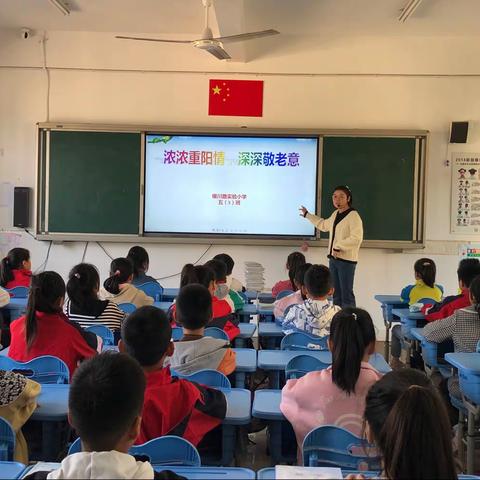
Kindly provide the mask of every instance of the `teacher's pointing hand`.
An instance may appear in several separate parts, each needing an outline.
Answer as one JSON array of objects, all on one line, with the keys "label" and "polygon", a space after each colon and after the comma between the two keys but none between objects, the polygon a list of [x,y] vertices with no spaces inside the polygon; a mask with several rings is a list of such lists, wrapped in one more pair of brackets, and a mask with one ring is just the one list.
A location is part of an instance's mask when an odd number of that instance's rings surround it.
[{"label": "teacher's pointing hand", "polygon": [[306,217],[306,215],[308,212],[308,211],[303,205],[299,208],[300,214],[300,216]]}]

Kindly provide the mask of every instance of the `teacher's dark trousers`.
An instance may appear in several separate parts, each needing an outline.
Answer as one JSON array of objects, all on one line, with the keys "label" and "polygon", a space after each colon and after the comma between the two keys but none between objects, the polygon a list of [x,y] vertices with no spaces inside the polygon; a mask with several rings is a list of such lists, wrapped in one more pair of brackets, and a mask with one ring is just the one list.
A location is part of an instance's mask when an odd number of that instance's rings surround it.
[{"label": "teacher's dark trousers", "polygon": [[334,289],[335,289],[333,299],[334,304],[343,308],[346,307],[356,307],[356,302],[353,290],[354,279],[356,264],[343,261],[331,258],[329,260],[329,266],[332,277]]}]

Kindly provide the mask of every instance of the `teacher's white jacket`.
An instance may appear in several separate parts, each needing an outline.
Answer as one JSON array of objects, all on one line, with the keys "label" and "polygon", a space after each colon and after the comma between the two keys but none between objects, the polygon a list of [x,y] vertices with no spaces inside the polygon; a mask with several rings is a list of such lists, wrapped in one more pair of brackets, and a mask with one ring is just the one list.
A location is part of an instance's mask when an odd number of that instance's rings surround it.
[{"label": "teacher's white jacket", "polygon": [[337,258],[353,262],[357,262],[360,247],[363,240],[363,226],[361,218],[357,211],[353,210],[337,224],[335,231],[335,235],[333,235],[333,229],[334,223],[338,210],[336,210],[329,218],[325,219],[307,212],[306,218],[319,230],[325,232],[329,232],[329,244],[328,251],[330,252],[331,248],[339,250]]}]

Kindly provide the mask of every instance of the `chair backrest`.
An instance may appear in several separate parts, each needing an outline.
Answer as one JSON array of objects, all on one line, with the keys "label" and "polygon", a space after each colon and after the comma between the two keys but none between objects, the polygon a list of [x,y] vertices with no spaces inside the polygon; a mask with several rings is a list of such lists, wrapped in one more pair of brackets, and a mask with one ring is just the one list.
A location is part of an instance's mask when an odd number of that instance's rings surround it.
[{"label": "chair backrest", "polygon": [[276,300],[279,300],[295,292],[292,290],[284,290],[280,292],[279,292],[276,297]]},{"label": "chair backrest", "polygon": [[114,336],[112,332],[109,328],[101,324],[97,325],[93,325],[86,328],[85,330],[92,333],[102,338],[104,346],[114,346]]},{"label": "chair backrest", "polygon": [[[132,446],[129,451],[130,454],[146,456],[150,462],[155,465],[172,466],[178,466],[201,467],[201,462],[200,455],[195,447],[189,442],[181,437],[173,436],[164,436],[149,441],[141,445]],[[67,455],[81,452],[81,442],[79,437],[71,444]]]},{"label": "chair backrest", "polygon": [[0,461],[14,461],[15,441],[15,433],[12,427],[8,421],[0,417]]},{"label": "chair backrest", "polygon": [[330,425],[326,425],[315,429],[309,432],[305,438],[303,443],[302,450],[304,465],[314,467],[318,466],[329,467],[336,467],[348,470],[381,470],[380,460],[378,453],[372,445],[343,428]]},{"label": "chair backrest", "polygon": [[124,312],[128,314],[132,313],[136,310],[136,306],[134,304],[130,303],[120,303],[122,304],[118,304],[118,307]]},{"label": "chair backrest", "polygon": [[0,356],[0,369],[11,371],[21,374],[30,379],[42,384],[69,384],[69,370],[66,364],[60,359],[53,356],[46,355],[38,357],[27,362],[18,362],[6,356]]},{"label": "chair backrest", "polygon": [[141,290],[148,296],[152,298],[156,301],[158,302],[162,301],[163,291],[163,287],[156,282],[154,282],[150,281],[137,286],[135,287]]},{"label": "chair backrest", "polygon": [[297,379],[302,377],[309,372],[322,370],[328,368],[329,364],[324,363],[320,361],[320,360],[308,355],[298,355],[290,360],[287,364],[285,369],[286,379]]},{"label": "chair backrest", "polygon": [[11,298],[27,298],[29,294],[29,288],[27,287],[22,286],[18,286],[7,290]]},{"label": "chair backrest", "polygon": [[328,350],[327,340],[329,336],[321,337],[308,334],[304,332],[294,332],[286,335],[282,340],[280,346],[281,350],[288,350],[311,351],[324,351]]},{"label": "chair backrest", "polygon": [[224,340],[229,341],[229,338],[225,331],[217,327],[206,327],[203,335],[215,338]]},{"label": "chair backrest", "polygon": [[171,370],[172,375],[177,377],[205,385],[215,388],[220,388],[231,389],[231,383],[229,379],[222,373],[216,370],[210,369],[203,369],[189,375],[183,375],[173,370]]},{"label": "chair backrest", "polygon": [[248,304],[249,302],[248,298],[245,292],[237,291],[238,295],[242,298],[245,303]]},{"label": "chair backrest", "polygon": [[173,327],[172,330],[172,338],[174,342],[177,341],[179,341],[183,336],[183,328],[181,327]]}]

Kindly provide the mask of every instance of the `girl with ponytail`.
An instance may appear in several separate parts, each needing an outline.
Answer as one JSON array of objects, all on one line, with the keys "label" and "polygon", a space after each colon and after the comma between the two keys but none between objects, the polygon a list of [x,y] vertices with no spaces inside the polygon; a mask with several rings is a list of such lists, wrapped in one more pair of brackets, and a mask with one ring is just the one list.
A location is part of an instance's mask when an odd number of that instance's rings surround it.
[{"label": "girl with ponytail", "polygon": [[8,356],[16,361],[25,362],[42,355],[50,355],[58,357],[66,363],[72,375],[80,361],[95,354],[97,343],[96,336],[83,331],[79,325],[69,321],[62,311],[65,294],[65,283],[58,273],[51,271],[47,271],[33,276],[29,295],[26,314],[14,321],[11,325],[11,341]]},{"label": "girl with ponytail", "polygon": [[132,283],[134,270],[132,262],[129,259],[120,257],[112,261],[110,267],[110,277],[104,281],[103,287],[100,291],[99,295],[102,300],[109,300],[117,304],[128,303],[132,303],[138,308],[143,306],[152,305],[155,299],[146,295],[143,291],[136,288]]},{"label": "girl with ponytail", "polygon": [[133,286],[139,286],[145,283],[150,282],[158,283],[156,279],[146,274],[149,268],[149,256],[147,251],[143,247],[139,246],[134,246],[130,248],[126,258],[131,261],[133,265],[133,272],[134,274],[132,282]]},{"label": "girl with ponytail", "polygon": [[32,274],[31,269],[30,253],[27,249],[21,248],[13,248],[8,252],[7,256],[2,259],[0,263],[0,285],[6,289],[10,289],[19,286],[30,287],[31,278]]},{"label": "girl with ponytail", "polygon": [[[365,432],[368,440],[377,446],[383,458],[383,473],[381,477],[389,480],[424,479],[457,479],[449,420],[445,405],[432,383],[425,375],[417,370],[406,369],[387,374],[371,387],[367,395],[364,417],[365,421]],[[349,475],[347,479],[363,479],[363,475]]]},{"label": "girl with ponytail", "polygon": [[[441,343],[447,340],[452,340],[454,345],[454,352],[475,352],[478,343],[480,339],[480,274],[472,280],[470,287],[470,306],[456,310],[451,316],[441,320],[437,320],[429,323],[424,327],[423,333],[427,341],[437,343]],[[448,379],[448,389],[451,395],[461,399],[461,395],[459,387],[458,376],[454,375]]]},{"label": "girl with ponytail", "polygon": [[347,308],[335,314],[331,323],[328,344],[332,354],[332,365],[324,370],[311,372],[299,379],[288,380],[282,391],[280,409],[293,426],[299,447],[310,430],[323,425],[336,425],[347,429],[359,437],[362,431],[362,419],[367,392],[371,385],[380,379],[381,375],[368,363],[369,356],[374,352],[376,338],[373,322],[367,311],[356,308]]},{"label": "girl with ponytail", "polygon": [[286,268],[288,272],[289,279],[280,281],[275,284],[272,289],[272,295],[275,297],[281,292],[285,290],[290,290],[295,291],[296,289],[295,283],[294,281],[296,269],[300,266],[306,263],[305,256],[300,252],[293,252],[287,256]]}]

